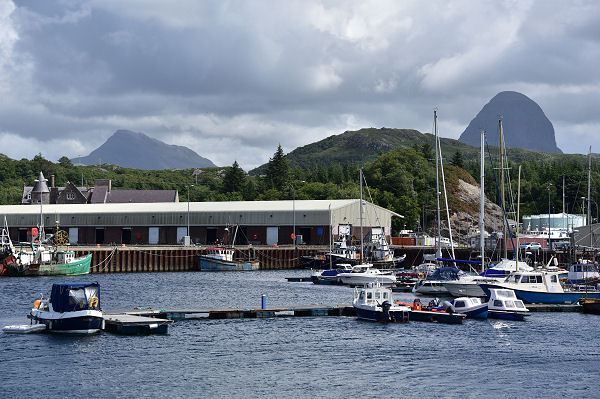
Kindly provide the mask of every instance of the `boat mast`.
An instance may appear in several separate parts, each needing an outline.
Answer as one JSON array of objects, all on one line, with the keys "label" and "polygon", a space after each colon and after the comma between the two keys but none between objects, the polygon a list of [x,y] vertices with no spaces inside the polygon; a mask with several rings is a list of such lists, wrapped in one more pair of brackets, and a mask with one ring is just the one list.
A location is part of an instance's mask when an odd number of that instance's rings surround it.
[{"label": "boat mast", "polygon": [[[500,117],[499,121],[500,143],[500,155],[501,161],[500,159],[501,169],[501,204],[502,208],[506,211],[505,200],[505,186],[504,163],[504,150],[503,131],[502,120]],[[504,258],[507,259],[507,234],[506,223],[503,223],[503,244]]]},{"label": "boat mast", "polygon": [[480,234],[481,261],[481,272],[483,273],[485,269],[485,248],[484,225],[484,206],[485,202],[484,189],[484,152],[485,132],[483,129],[481,132],[481,148],[480,171],[480,220],[479,224]]},{"label": "boat mast", "polygon": [[[331,257],[332,249],[332,238],[333,234],[332,227],[332,221],[331,216],[332,218],[331,209],[331,202],[329,205],[329,261],[330,265],[329,269],[332,269],[332,255]],[[338,233],[339,235],[339,230]]]},{"label": "boat mast", "polygon": [[435,263],[437,264],[437,258],[441,258],[441,221],[440,200],[439,177],[439,145],[438,140],[437,117],[437,109],[434,109],[434,124],[435,146],[436,178],[436,188],[437,210],[437,226],[436,259]]},{"label": "boat mast", "polygon": [[514,249],[516,256],[515,267],[515,271],[518,271],[519,253],[519,228],[520,206],[520,187],[521,169],[521,165],[519,165],[518,174],[518,188],[517,203],[516,232],[516,248],[514,248]]},{"label": "boat mast", "polygon": [[590,228],[590,250],[593,246],[593,242],[591,214],[591,146],[589,147],[588,162],[588,198],[587,217],[587,221],[588,225]]},{"label": "boat mast", "polygon": [[359,210],[360,218],[360,242],[361,246],[360,251],[360,262],[362,265],[363,261],[363,253],[364,249],[363,236],[363,175],[362,168],[359,169],[360,185],[360,212]]},{"label": "boat mast", "polygon": [[[447,193],[445,181],[445,175],[443,165],[443,156],[441,150],[441,142],[438,134],[437,140],[439,151],[439,157],[442,180],[442,184],[444,196],[445,204],[449,235],[450,244],[450,248],[452,259],[456,259],[453,240],[452,229],[450,218]],[[440,256],[441,254],[441,244],[440,246]],[[453,264],[456,266],[456,263]]]}]

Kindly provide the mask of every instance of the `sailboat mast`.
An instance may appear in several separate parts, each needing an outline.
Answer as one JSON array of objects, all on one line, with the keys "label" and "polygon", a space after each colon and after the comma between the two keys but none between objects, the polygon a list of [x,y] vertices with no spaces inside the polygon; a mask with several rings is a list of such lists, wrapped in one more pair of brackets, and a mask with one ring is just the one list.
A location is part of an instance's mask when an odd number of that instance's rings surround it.
[{"label": "sailboat mast", "polygon": [[439,177],[439,146],[438,139],[437,116],[437,109],[434,109],[434,123],[435,145],[436,177],[436,188],[437,210],[437,224],[436,263],[437,265],[437,258],[441,258],[441,221],[440,200]]},{"label": "sailboat mast", "polygon": [[594,247],[593,246],[593,242],[591,212],[591,146],[589,147],[588,162],[588,198],[587,217],[587,221],[589,227],[590,225],[590,248]]},{"label": "sailboat mast", "polygon": [[[499,119],[500,144],[501,172],[501,204],[502,208],[506,211],[505,200],[505,191],[504,154],[503,128],[502,123],[502,119]],[[507,234],[506,223],[503,223],[503,238],[504,258],[507,259]]]},{"label": "sailboat mast", "polygon": [[363,236],[363,175],[362,168],[359,169],[360,185],[360,208],[359,212],[360,216],[360,242],[361,246],[360,253],[360,262],[362,265],[363,261],[363,253],[364,249]]},{"label": "sailboat mast", "polygon": [[480,171],[480,220],[479,224],[480,234],[481,261],[481,272],[483,273],[485,270],[485,248],[484,225],[484,197],[484,152],[485,132],[483,129],[481,132],[481,148]]},{"label": "sailboat mast", "polygon": [[520,189],[521,169],[521,165],[519,165],[518,176],[518,184],[517,207],[517,215],[516,220],[517,224],[516,229],[516,248],[514,248],[514,249],[516,256],[515,267],[515,271],[518,271],[519,253],[519,228],[520,206]]}]

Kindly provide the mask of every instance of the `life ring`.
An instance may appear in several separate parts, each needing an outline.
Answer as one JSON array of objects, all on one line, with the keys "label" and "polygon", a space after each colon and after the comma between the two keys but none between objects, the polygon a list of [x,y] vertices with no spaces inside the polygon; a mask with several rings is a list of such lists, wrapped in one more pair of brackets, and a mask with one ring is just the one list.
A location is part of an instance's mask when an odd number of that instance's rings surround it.
[{"label": "life ring", "polygon": [[89,305],[90,307],[95,308],[98,306],[98,297],[94,296],[95,297],[90,298]]}]

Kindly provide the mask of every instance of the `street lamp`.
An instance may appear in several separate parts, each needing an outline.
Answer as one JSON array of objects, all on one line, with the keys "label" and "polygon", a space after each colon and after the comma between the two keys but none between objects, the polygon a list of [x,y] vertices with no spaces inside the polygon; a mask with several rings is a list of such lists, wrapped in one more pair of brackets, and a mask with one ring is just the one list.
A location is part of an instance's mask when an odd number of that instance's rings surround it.
[{"label": "street lamp", "polygon": [[291,187],[293,196],[293,229],[292,238],[293,242],[294,250],[296,250],[296,222],[295,203],[295,189],[293,185],[289,182],[286,183]]},{"label": "street lamp", "polygon": [[189,245],[190,239],[190,198],[189,196],[190,192],[190,188],[194,186],[193,184],[189,185],[186,185],[187,191],[187,245]]}]

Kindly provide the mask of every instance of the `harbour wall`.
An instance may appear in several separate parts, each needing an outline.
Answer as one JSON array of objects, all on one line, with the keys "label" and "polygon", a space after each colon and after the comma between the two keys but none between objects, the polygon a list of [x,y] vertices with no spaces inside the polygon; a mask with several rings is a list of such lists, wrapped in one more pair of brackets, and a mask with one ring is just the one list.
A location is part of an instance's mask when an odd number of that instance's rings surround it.
[{"label": "harbour wall", "polygon": [[[78,256],[92,253],[92,257],[90,273],[162,272],[199,270],[198,257],[206,252],[206,247],[194,246],[190,247],[176,246],[148,246],[86,247],[77,246],[69,248]],[[287,269],[293,269],[302,267],[299,257],[315,255],[318,251],[327,251],[328,247],[315,246],[281,247],[266,246],[249,248],[237,248],[238,253],[244,258],[250,258],[253,252],[260,262],[260,270]],[[420,264],[423,260],[423,254],[433,254],[433,248],[409,246],[405,247],[394,246],[395,256],[407,255],[402,266],[408,268]],[[456,259],[468,259],[478,253],[469,248],[455,248]],[[555,254],[561,264],[569,263],[569,254],[560,252]],[[490,251],[486,256],[495,262],[497,258],[497,252]],[[538,256],[538,262],[544,262],[549,254]],[[461,269],[468,269],[467,265],[461,265]],[[450,257],[444,250],[443,257]]]}]

